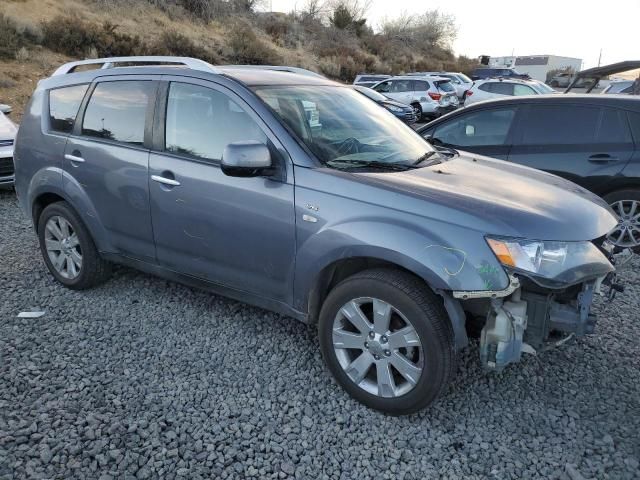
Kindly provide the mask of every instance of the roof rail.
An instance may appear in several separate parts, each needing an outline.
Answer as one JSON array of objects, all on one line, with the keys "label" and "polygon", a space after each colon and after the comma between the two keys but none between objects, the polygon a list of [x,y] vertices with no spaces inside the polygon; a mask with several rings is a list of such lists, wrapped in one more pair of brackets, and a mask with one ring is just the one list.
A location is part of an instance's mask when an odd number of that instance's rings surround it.
[{"label": "roof rail", "polygon": [[218,69],[212,65],[202,60],[188,57],[164,56],[131,56],[127,57],[115,57],[85,60],[70,62],[62,65],[56,69],[52,76],[57,76],[72,73],[80,66],[87,65],[101,65],[101,69],[115,68],[119,64],[140,64],[140,66],[162,65],[169,64],[186,66],[191,69],[214,73],[219,73]]},{"label": "roof rail", "polygon": [[321,78],[327,78],[322,75],[316,72],[306,69],[298,67],[285,66],[263,65],[226,65],[222,66],[219,66],[223,69],[247,69],[264,70],[279,71],[284,72],[293,73]]}]

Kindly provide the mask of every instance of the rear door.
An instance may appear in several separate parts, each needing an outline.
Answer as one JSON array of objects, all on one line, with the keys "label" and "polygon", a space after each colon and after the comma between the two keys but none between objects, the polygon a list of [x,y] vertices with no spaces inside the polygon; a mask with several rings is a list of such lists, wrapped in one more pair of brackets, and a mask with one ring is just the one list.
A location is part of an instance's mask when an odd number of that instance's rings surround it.
[{"label": "rear door", "polygon": [[63,165],[66,174],[64,188],[70,196],[77,195],[79,191],[88,196],[93,210],[86,214],[97,217],[109,236],[109,242],[119,254],[152,262],[155,256],[149,206],[148,171],[150,129],[158,82],[136,76],[119,77],[115,76],[98,80],[88,93],[88,101],[75,124],[73,133],[67,141]]},{"label": "rear door", "polygon": [[596,193],[604,192],[609,181],[622,170],[631,157],[634,147],[626,115],[623,111],[591,105],[567,104],[530,104],[525,107],[518,124],[513,146],[508,157],[510,161],[553,173],[568,179]]},{"label": "rear door", "polygon": [[[170,77],[163,84],[160,111],[154,132],[154,150],[150,157],[150,184],[151,212],[158,262],[168,269],[271,299],[289,302],[292,291],[289,276],[294,271],[295,247],[294,189],[292,171],[286,171],[290,165],[277,141],[262,121],[239,96],[216,83],[181,77]],[[270,146],[274,163],[284,175],[277,177],[230,177],[221,172],[220,161],[226,144],[239,141],[257,141]],[[304,114],[303,106],[299,105],[301,120]]]},{"label": "rear door", "polygon": [[437,124],[433,130],[429,129],[422,134],[431,136],[435,145],[441,144],[445,146],[506,160],[511,147],[512,129],[519,108],[513,104],[508,106],[496,107],[473,110],[449,117]]}]

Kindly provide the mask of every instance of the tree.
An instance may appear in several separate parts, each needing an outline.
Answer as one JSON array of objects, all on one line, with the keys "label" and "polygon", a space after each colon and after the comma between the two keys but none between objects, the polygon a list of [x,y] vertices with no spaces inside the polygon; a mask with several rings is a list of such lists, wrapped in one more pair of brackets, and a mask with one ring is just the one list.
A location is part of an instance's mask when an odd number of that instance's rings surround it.
[{"label": "tree", "polygon": [[397,18],[393,20],[383,20],[381,27],[382,33],[389,39],[401,42],[406,45],[417,46],[425,48],[429,48],[438,47],[444,49],[449,49],[457,34],[457,27],[455,23],[455,18],[451,15],[441,13],[438,9],[428,11],[420,15],[409,14],[404,12]]},{"label": "tree", "polygon": [[339,29],[353,29],[358,36],[364,31],[366,22],[365,16],[371,5],[372,0],[336,0],[332,2],[331,15],[329,19],[331,25]]}]

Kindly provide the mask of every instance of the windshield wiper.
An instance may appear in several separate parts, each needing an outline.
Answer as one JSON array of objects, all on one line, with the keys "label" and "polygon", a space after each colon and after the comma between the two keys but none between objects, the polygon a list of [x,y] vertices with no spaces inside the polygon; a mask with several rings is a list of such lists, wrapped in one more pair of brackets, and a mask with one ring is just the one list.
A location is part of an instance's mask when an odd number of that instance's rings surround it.
[{"label": "windshield wiper", "polygon": [[435,150],[433,150],[427,152],[421,156],[415,161],[414,161],[412,165],[416,166],[430,158],[437,153],[439,153]]},{"label": "windshield wiper", "polygon": [[336,159],[325,162],[326,165],[338,167],[367,168],[373,168],[397,171],[405,171],[416,167],[408,164],[395,162],[385,162],[369,160],[363,160]]}]

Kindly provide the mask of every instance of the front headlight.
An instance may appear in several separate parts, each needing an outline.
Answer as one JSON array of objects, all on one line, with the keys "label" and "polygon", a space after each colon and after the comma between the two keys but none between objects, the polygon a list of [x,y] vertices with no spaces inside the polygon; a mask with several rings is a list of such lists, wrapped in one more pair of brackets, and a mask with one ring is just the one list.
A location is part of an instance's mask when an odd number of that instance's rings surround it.
[{"label": "front headlight", "polygon": [[504,266],[530,273],[534,276],[549,280],[554,283],[560,283],[571,284],[580,282],[590,277],[594,278],[608,273],[614,270],[611,264],[600,250],[590,241],[576,242],[542,241],[510,238],[488,237],[487,242],[498,259]]},{"label": "front headlight", "polygon": [[385,108],[390,111],[393,112],[398,113],[402,113],[404,110],[401,108],[391,105],[385,105]]}]

